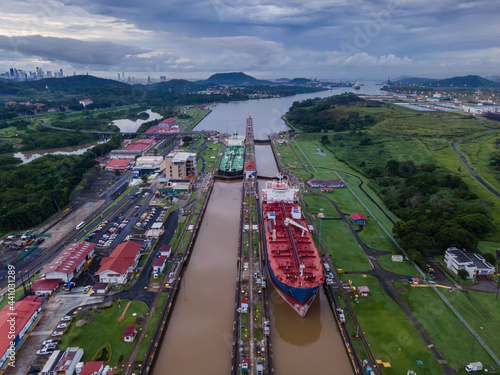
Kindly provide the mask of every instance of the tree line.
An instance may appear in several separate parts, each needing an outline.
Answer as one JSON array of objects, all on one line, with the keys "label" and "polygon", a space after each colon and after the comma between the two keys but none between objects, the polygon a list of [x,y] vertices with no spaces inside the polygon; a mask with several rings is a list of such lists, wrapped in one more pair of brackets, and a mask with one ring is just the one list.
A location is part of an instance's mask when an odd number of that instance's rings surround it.
[{"label": "tree line", "polygon": [[122,138],[118,136],[104,144],[98,145],[80,155],[46,155],[26,164],[18,165],[19,159],[1,155],[0,164],[0,229],[5,231],[20,230],[35,226],[39,224],[68,204],[75,189],[83,188],[81,184],[84,177],[97,171],[96,158],[120,146]]}]

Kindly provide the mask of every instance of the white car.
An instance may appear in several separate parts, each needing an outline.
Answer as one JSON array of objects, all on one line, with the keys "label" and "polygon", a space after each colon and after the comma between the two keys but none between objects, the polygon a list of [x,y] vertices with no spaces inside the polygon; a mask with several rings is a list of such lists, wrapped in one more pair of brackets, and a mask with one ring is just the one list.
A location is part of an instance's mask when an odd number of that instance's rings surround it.
[{"label": "white car", "polygon": [[68,327],[68,323],[64,323],[57,325],[57,327],[55,328],[60,329],[64,329]]},{"label": "white car", "polygon": [[56,337],[64,335],[63,334],[63,332],[61,331],[54,331],[51,335],[52,337]]},{"label": "white car", "polygon": [[[63,316],[65,317],[61,318],[61,321],[64,322],[71,321],[72,319],[72,317],[70,316]],[[53,340],[48,340],[51,341]]]},{"label": "white car", "polygon": [[43,344],[41,345],[46,346],[50,344],[54,344],[59,342],[59,340],[49,339],[50,340],[46,340],[41,343]]},{"label": "white car", "polygon": [[53,350],[52,349],[48,349],[42,348],[44,349],[41,349],[37,351],[37,355],[48,355],[53,353]]}]

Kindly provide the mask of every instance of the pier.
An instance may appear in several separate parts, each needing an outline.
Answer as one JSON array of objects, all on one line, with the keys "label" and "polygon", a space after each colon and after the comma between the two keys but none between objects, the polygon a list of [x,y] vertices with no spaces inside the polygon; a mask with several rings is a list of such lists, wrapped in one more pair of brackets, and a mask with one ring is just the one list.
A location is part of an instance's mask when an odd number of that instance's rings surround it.
[{"label": "pier", "polygon": [[[261,221],[258,182],[255,178],[255,173],[246,172],[242,190],[239,243],[238,250],[238,275],[235,296],[235,317],[233,325],[234,331],[232,362],[232,374],[254,374],[260,372],[268,374],[273,374],[272,348],[266,275],[265,250],[260,228]],[[255,161],[255,153],[252,120],[249,116],[247,120],[246,141],[246,161]]]}]

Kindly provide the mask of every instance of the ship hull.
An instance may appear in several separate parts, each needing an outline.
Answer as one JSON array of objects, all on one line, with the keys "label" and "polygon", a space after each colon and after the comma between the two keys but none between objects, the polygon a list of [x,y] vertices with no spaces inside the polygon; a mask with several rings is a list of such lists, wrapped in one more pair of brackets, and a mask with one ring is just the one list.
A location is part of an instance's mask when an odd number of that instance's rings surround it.
[{"label": "ship hull", "polygon": [[[268,273],[271,279],[271,281],[275,289],[281,297],[300,317],[304,318],[307,313],[317,294],[318,287],[305,289],[291,288],[282,283],[276,278],[272,272],[272,271],[268,266]],[[301,295],[302,302],[291,295]]]},{"label": "ship hull", "polygon": [[263,199],[261,207],[262,211],[265,253],[269,277],[279,295],[296,311],[299,316],[304,317],[318,293],[319,286],[323,284],[324,280],[323,265],[306,221],[297,202],[298,198],[298,189],[292,187],[279,176],[278,181],[266,182],[266,187],[262,189]]},{"label": "ship hull", "polygon": [[305,317],[309,308],[316,297],[319,287],[311,288],[295,288],[287,285],[278,280],[271,269],[268,254],[267,242],[264,237],[264,243],[266,251],[266,261],[268,274],[275,289],[284,301],[301,317]]}]

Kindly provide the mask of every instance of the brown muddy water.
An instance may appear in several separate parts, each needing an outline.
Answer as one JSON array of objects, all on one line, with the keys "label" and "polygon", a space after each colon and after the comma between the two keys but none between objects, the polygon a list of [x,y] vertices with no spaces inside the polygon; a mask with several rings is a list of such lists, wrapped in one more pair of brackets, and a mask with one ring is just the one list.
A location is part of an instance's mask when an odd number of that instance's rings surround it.
[{"label": "brown muddy water", "polygon": [[271,285],[270,293],[271,323],[275,373],[279,375],[286,374],[305,374],[309,375],[330,374],[347,375],[354,374],[339,331],[333,316],[327,299],[321,287],[319,294],[311,306],[305,318],[300,318],[294,310],[273,290]]},{"label": "brown muddy water", "polygon": [[233,332],[232,328],[234,311],[237,270],[238,235],[240,215],[242,183],[216,183],[213,190],[188,266],[185,272],[169,324],[153,371],[154,375],[170,374],[175,375],[186,375],[209,374],[218,375],[230,373]]}]

